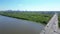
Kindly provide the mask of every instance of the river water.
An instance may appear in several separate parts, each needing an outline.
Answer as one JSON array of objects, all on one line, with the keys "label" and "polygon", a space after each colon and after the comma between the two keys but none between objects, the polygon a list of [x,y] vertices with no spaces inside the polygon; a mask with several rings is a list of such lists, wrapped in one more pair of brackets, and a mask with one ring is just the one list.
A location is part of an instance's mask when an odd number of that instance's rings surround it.
[{"label": "river water", "polygon": [[38,24],[35,22],[28,21],[19,19],[7,17],[5,16],[1,16],[0,14],[0,34],[40,34],[41,30],[45,27],[41,24]]}]

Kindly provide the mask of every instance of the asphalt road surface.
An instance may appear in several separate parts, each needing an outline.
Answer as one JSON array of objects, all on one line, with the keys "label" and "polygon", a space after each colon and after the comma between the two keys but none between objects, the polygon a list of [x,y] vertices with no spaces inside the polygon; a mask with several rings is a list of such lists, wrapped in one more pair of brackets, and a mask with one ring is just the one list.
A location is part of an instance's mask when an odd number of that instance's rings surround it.
[{"label": "asphalt road surface", "polygon": [[59,34],[59,30],[58,23],[58,15],[56,13],[51,19],[46,26],[41,32],[40,34]]}]

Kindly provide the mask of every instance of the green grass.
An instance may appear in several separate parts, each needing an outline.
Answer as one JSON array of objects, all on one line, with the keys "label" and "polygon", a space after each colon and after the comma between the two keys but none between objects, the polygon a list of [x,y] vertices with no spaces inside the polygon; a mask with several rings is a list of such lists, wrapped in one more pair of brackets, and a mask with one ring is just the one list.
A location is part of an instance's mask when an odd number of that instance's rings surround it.
[{"label": "green grass", "polygon": [[[44,13],[40,12],[12,12],[14,11],[8,12],[9,11],[5,12],[0,12],[0,15],[11,17],[19,19],[27,20],[32,21],[39,23],[45,24],[44,25],[48,23],[48,22],[51,18],[53,15],[52,11],[51,13],[44,14],[47,12],[42,12]],[[60,27],[60,13],[58,12],[59,13],[58,16],[59,24],[58,22],[59,25],[58,26]]]},{"label": "green grass", "polygon": [[[0,15],[2,15],[15,18],[20,19],[26,20],[33,21],[38,23],[47,24],[49,20],[50,20],[53,15],[51,14],[47,14],[36,12],[0,12]],[[60,26],[60,15],[58,19],[59,19],[59,28]]]},{"label": "green grass", "polygon": [[0,12],[0,16],[1,15],[7,16],[20,19],[26,20],[33,21],[38,23],[47,24],[47,23],[50,19],[52,15],[46,14],[42,14],[34,12]]}]

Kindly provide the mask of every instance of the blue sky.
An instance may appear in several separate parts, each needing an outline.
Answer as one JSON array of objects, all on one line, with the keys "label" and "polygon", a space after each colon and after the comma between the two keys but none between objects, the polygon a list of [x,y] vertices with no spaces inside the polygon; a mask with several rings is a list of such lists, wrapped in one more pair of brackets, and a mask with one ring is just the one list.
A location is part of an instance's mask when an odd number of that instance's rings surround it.
[{"label": "blue sky", "polygon": [[35,11],[60,11],[60,0],[0,0],[0,10],[22,10]]}]

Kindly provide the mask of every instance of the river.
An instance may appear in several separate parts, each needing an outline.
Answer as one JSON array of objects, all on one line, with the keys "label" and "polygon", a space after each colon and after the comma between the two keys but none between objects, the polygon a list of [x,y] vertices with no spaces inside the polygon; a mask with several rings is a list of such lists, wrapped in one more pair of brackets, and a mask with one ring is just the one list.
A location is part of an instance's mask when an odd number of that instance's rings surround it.
[{"label": "river", "polygon": [[39,24],[35,22],[24,20],[14,18],[3,16],[0,15],[0,34],[40,34],[41,30],[45,27],[43,26],[45,25]]}]

